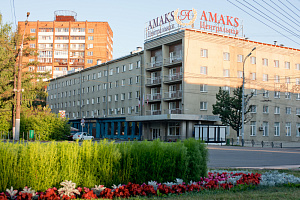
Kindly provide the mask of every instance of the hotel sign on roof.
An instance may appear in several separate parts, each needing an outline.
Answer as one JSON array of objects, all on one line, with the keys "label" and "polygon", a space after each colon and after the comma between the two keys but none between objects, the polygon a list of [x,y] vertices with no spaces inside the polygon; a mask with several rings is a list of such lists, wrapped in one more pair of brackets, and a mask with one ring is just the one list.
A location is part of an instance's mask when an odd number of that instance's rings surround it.
[{"label": "hotel sign on roof", "polygon": [[145,40],[153,39],[153,38],[174,32],[178,31],[181,28],[188,28],[186,27],[193,28],[223,34],[233,35],[238,36],[242,27],[241,22],[238,17],[228,16],[224,16],[226,15],[211,12],[207,12],[203,10],[197,12],[197,9],[185,10],[181,10],[177,9],[155,18],[147,22],[145,28]]}]

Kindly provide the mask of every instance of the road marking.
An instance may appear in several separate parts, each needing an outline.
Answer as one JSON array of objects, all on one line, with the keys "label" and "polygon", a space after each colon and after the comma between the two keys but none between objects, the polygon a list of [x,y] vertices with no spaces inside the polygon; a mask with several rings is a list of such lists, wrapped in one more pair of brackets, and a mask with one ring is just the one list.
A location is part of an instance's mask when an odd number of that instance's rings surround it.
[{"label": "road marking", "polygon": [[237,151],[254,151],[263,152],[278,153],[287,153],[300,154],[300,152],[295,152],[279,151],[263,150],[256,150],[252,149],[254,150],[244,149],[228,149],[218,148],[212,147],[208,147],[208,149],[224,150]]}]

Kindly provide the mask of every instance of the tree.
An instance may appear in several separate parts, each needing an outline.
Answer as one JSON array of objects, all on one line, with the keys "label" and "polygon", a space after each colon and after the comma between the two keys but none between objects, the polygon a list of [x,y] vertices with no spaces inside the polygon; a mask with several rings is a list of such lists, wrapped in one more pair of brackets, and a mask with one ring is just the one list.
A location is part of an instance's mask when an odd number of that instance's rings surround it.
[{"label": "tree", "polygon": [[[222,90],[220,86],[219,91],[216,95],[216,104],[213,105],[213,114],[215,115],[219,115],[221,119],[222,124],[228,126],[232,127],[237,133],[237,137],[239,136],[239,132],[242,127],[242,87],[239,87],[233,90],[233,96],[231,97],[228,91]],[[247,123],[251,118],[252,117],[248,114],[251,110],[251,106],[247,105],[249,104],[249,100],[252,98],[253,94],[252,93],[249,95],[245,95],[245,114],[244,123]]]}]

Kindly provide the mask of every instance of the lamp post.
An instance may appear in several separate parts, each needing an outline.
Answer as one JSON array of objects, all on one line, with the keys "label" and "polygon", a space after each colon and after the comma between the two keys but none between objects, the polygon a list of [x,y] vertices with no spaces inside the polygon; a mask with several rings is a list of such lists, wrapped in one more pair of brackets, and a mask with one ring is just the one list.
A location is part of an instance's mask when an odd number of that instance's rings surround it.
[{"label": "lamp post", "polygon": [[252,52],[257,49],[256,48],[255,46],[251,51],[245,58],[243,62],[243,77],[242,92],[242,131],[241,129],[242,134],[241,132],[242,138],[242,146],[244,146],[244,121],[245,115],[244,117],[245,113],[244,111],[245,109],[245,99],[244,101],[245,95],[244,89],[245,81],[244,68],[246,59],[251,56]]},{"label": "lamp post", "polygon": [[20,47],[19,56],[19,61],[18,74],[17,87],[16,110],[16,116],[15,131],[14,140],[19,140],[20,130],[20,120],[21,102],[21,91],[22,91],[21,87],[22,69],[22,55],[24,39],[26,27],[28,23],[28,18],[30,14],[30,12],[27,12],[27,18],[25,22],[24,32],[22,38],[22,42]]}]

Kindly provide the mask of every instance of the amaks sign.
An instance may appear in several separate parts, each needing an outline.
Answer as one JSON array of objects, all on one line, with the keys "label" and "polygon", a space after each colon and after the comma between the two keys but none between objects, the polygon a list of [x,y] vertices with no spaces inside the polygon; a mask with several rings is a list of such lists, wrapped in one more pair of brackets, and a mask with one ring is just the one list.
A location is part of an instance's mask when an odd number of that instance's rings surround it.
[{"label": "amaks sign", "polygon": [[176,29],[190,26],[193,28],[197,28],[219,33],[231,34],[238,35],[239,32],[238,29],[240,25],[239,18],[230,16],[225,16],[221,14],[203,11],[200,11],[201,15],[199,19],[199,23],[197,23],[197,12],[195,9],[189,10],[181,10],[177,9],[177,10],[169,12],[165,14],[155,18],[151,20],[146,23],[145,34],[145,39],[148,39]]}]

